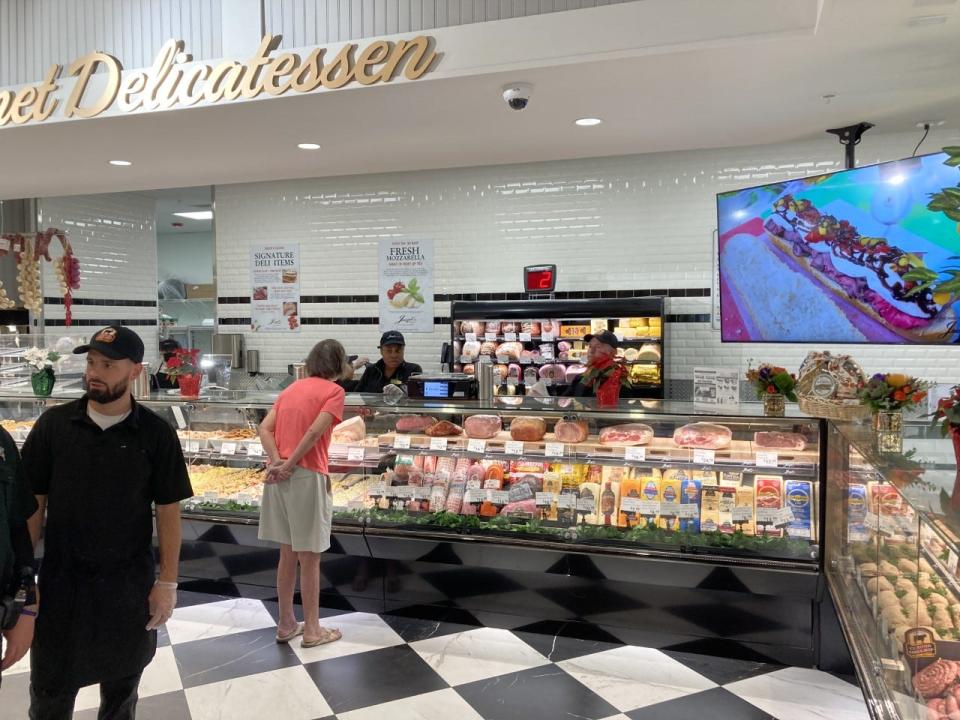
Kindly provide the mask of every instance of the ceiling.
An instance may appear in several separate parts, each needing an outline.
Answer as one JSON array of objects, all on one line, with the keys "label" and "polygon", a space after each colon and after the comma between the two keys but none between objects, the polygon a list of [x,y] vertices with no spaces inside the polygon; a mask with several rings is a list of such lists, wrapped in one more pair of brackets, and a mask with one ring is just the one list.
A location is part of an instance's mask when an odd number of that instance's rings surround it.
[{"label": "ceiling", "polygon": [[212,190],[210,186],[191,187],[146,191],[139,194],[156,199],[156,226],[158,235],[175,235],[189,233],[213,233],[213,219],[195,219],[179,217],[174,213],[190,211],[212,210]]},{"label": "ceiling", "polygon": [[[662,47],[612,59],[431,79],[229,105],[4,129],[0,133],[0,158],[17,172],[0,174],[0,199],[205,185],[291,178],[508,163],[772,143],[823,136],[824,129],[864,120],[877,124],[874,133],[913,130],[920,120],[944,120],[948,129],[960,128],[960,41],[960,2],[956,0],[824,0],[817,30],[715,44]],[[534,95],[527,110],[509,111],[500,97],[501,85],[517,79],[534,83]],[[574,118],[599,115],[605,123],[589,129],[574,126]],[[321,142],[321,151],[298,151],[297,142]],[[134,161],[131,167],[112,167],[106,161],[119,158]],[[915,17],[944,16],[929,25]],[[641,7],[646,3],[626,3],[611,8]],[[734,12],[742,3],[725,0]]]}]

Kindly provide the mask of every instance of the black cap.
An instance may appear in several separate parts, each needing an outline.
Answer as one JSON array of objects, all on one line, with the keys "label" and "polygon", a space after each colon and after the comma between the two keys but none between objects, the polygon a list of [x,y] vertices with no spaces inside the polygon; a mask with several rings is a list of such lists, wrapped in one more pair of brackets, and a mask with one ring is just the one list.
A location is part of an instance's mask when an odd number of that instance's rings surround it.
[{"label": "black cap", "polygon": [[378,347],[381,347],[389,345],[396,345],[405,346],[405,340],[403,334],[395,330],[384,332],[381,337],[380,342]]},{"label": "black cap", "polygon": [[584,337],[584,342],[589,342],[595,338],[599,341],[612,347],[617,348],[619,345],[619,341],[616,335],[611,331],[606,330],[595,334],[589,334]]},{"label": "black cap", "polygon": [[144,354],[144,345],[138,334],[124,326],[113,325],[103,328],[95,333],[88,344],[76,347],[73,351],[74,354],[82,354],[94,350],[114,360],[128,359],[136,363],[142,363]]}]

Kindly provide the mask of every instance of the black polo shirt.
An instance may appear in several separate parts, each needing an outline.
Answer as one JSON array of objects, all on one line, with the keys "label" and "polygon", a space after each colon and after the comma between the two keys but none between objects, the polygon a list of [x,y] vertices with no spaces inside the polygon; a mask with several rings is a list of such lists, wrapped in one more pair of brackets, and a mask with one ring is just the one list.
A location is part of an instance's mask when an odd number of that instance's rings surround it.
[{"label": "black polo shirt", "polygon": [[423,373],[420,365],[404,361],[400,365],[389,380],[386,375],[385,361],[381,360],[367,367],[359,381],[349,382],[344,385],[345,390],[350,392],[367,393],[382,393],[387,384],[404,385],[412,375]]},{"label": "black polo shirt", "polygon": [[16,444],[7,431],[0,427],[0,595],[12,595],[18,590],[22,568],[33,565],[33,551],[27,528],[27,521],[38,507],[25,477]]},{"label": "black polo shirt", "polygon": [[135,674],[148,664],[155,651],[156,633],[144,630],[149,616],[147,598],[154,579],[152,506],[176,503],[193,495],[179,441],[173,428],[158,415],[134,402],[128,418],[104,431],[88,417],[86,398],[48,409],[37,421],[22,449],[23,467],[35,494],[47,496],[47,520],[40,576],[41,601],[32,660],[33,680],[40,687],[76,687]]}]

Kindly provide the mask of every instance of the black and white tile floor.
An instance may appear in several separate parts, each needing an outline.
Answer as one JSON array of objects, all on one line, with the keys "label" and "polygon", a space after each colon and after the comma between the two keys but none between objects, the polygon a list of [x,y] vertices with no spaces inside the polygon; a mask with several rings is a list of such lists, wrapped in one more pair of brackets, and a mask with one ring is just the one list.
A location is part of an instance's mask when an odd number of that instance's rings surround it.
[{"label": "black and white tile floor", "polygon": [[[263,718],[365,720],[477,720],[482,719],[681,720],[703,716],[716,720],[823,720],[867,720],[868,714],[858,687],[818,671],[624,645],[611,636],[582,639],[525,631],[476,627],[463,615],[439,621],[396,615],[325,611],[326,623],[342,630],[343,640],[306,651],[297,643],[275,644],[275,602],[181,593],[181,604],[161,635],[157,657],[144,673],[137,716],[142,720],[238,720]],[[4,675],[0,696],[0,720],[25,719],[29,676],[26,659]],[[88,687],[78,697],[76,718],[95,719],[98,700],[97,687]]]}]

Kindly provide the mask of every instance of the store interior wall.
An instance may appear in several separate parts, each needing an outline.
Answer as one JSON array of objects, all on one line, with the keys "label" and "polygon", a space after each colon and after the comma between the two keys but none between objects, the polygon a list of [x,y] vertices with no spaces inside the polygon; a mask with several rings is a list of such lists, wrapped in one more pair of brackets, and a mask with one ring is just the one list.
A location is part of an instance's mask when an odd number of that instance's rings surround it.
[{"label": "store interior wall", "polygon": [[[523,265],[550,262],[559,265],[557,291],[651,290],[670,296],[667,305],[668,376],[688,384],[695,366],[746,368],[749,362],[768,361],[797,369],[808,350],[823,349],[854,354],[868,372],[902,370],[943,382],[955,382],[958,348],[722,343],[713,324],[715,195],[719,192],[843,169],[843,149],[831,136],[824,139],[772,145],[573,160],[529,164],[217,186],[217,296],[231,300],[250,296],[249,247],[258,243],[298,242],[301,247],[301,294],[326,296],[328,302],[302,305],[302,317],[319,319],[319,325],[304,325],[298,334],[247,334],[247,347],[260,350],[262,370],[279,373],[325,336],[339,338],[351,353],[377,357],[377,303],[351,300],[377,293],[377,244],[380,238],[432,238],[435,243],[435,290],[437,294],[520,292]],[[859,165],[909,157],[918,134],[868,134],[856,151]],[[449,339],[449,325],[436,325],[433,333],[407,335],[407,357],[430,370],[438,370],[440,345]],[[230,302],[219,304],[220,332],[244,332],[249,318],[249,304]],[[960,132],[931,132],[920,153],[960,143]],[[437,302],[435,315],[449,317],[449,303]]]},{"label": "store interior wall", "polygon": [[158,276],[160,280],[175,278],[187,283],[198,284],[213,284],[214,245],[213,232],[188,232],[184,233],[157,233]]}]

